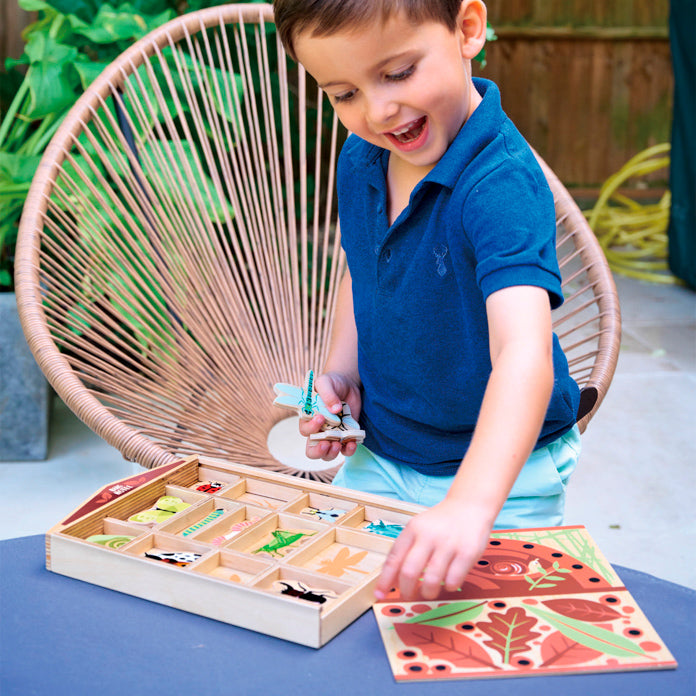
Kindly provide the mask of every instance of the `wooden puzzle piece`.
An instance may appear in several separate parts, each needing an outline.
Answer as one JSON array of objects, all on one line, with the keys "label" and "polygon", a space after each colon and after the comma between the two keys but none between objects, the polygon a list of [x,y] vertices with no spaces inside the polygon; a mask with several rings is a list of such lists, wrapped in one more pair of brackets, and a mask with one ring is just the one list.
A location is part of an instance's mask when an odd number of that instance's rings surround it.
[{"label": "wooden puzzle piece", "polygon": [[128,521],[141,524],[151,525],[160,523],[168,519],[178,512],[190,507],[190,504],[185,502],[178,497],[170,496],[163,496],[158,499],[153,507],[134,514],[129,517]]},{"label": "wooden puzzle piece", "polygon": [[224,513],[224,509],[219,508],[215,510],[208,515],[197,523],[189,527],[182,532],[182,536],[187,536],[198,530],[213,521],[219,517]]},{"label": "wooden puzzle piece", "polygon": [[92,535],[85,540],[102,545],[108,548],[117,549],[134,539],[134,536],[120,535]]},{"label": "wooden puzzle piece", "polygon": [[339,426],[341,422],[340,416],[331,412],[326,406],[320,396],[313,391],[313,370],[307,372],[304,388],[282,383],[274,384],[274,391],[277,395],[273,403],[279,406],[295,410],[300,418],[308,420],[318,414],[322,415],[331,427]]},{"label": "wooden puzzle piece", "polygon": [[322,431],[311,435],[310,439],[314,441],[324,440],[345,442],[354,441],[360,443],[365,439],[365,432],[361,430],[358,422],[352,418],[350,408],[347,403],[342,402],[342,411],[337,414],[332,413],[326,406],[320,396],[313,391],[313,384],[314,378],[313,371],[309,370],[307,374],[303,388],[283,383],[279,383],[274,386],[274,390],[277,395],[274,401],[275,405],[295,410],[301,419],[308,420],[320,413],[326,420]]},{"label": "wooden puzzle piece", "polygon": [[251,526],[261,518],[256,517],[251,517],[250,519],[235,523],[228,530],[225,534],[215,537],[209,542],[214,545],[220,545],[239,534],[245,529]]},{"label": "wooden puzzle piece", "polygon": [[367,574],[368,572],[357,567],[364,559],[369,554],[367,550],[358,551],[352,555],[349,547],[341,547],[333,558],[324,558],[320,560],[317,571],[335,577],[341,577],[347,573],[352,572]]},{"label": "wooden puzzle piece", "polygon": [[294,597],[301,600],[323,604],[329,599],[337,598],[337,594],[331,590],[318,589],[307,586],[299,581],[283,581],[279,580],[274,582],[273,587],[283,595]]},{"label": "wooden puzzle piece", "polygon": [[379,519],[369,522],[362,530],[372,533],[391,538],[397,538],[406,526],[402,524],[388,523]]},{"label": "wooden puzzle piece", "polygon": [[347,510],[332,508],[322,510],[314,507],[309,506],[302,509],[300,514],[308,515],[317,517],[322,520],[328,522],[334,522],[343,515],[346,514]]},{"label": "wooden puzzle piece", "polygon": [[216,493],[226,486],[224,483],[217,481],[201,481],[194,486],[195,490],[201,492],[212,494]]},{"label": "wooden puzzle piece", "polygon": [[273,556],[283,556],[286,549],[303,540],[305,537],[314,535],[316,532],[303,532],[279,529],[271,532],[274,541],[267,543],[252,552],[255,554],[267,553]]},{"label": "wooden puzzle piece", "polygon": [[155,560],[160,561],[181,567],[185,567],[200,558],[201,554],[192,552],[167,552],[156,549],[153,549],[143,554],[148,558]]}]

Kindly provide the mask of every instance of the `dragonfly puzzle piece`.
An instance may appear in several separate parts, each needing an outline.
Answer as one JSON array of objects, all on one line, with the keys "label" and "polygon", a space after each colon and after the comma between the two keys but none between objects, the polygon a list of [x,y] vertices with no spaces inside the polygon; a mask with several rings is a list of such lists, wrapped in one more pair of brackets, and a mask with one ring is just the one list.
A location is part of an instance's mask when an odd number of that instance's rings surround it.
[{"label": "dragonfly puzzle piece", "polygon": [[327,407],[319,395],[313,390],[314,375],[313,370],[308,370],[303,388],[283,383],[279,383],[274,386],[274,390],[277,396],[274,401],[275,405],[295,410],[301,419],[309,420],[319,413],[324,417],[325,423],[321,431],[310,436],[310,440],[350,441],[363,442],[366,433],[361,429],[357,421],[352,418],[350,408],[347,403],[342,402],[342,410],[337,414],[332,413]]}]

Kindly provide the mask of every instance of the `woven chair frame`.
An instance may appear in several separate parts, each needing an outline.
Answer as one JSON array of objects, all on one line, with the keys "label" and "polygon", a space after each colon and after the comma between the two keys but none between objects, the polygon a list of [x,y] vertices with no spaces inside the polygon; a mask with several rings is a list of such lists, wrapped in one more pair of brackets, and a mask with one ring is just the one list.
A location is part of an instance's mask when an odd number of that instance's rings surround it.
[{"label": "woven chair frame", "polygon": [[[108,66],[79,99],[49,144],[31,186],[20,226],[16,263],[16,291],[21,323],[37,361],[56,391],[79,418],[127,458],[151,469],[192,452],[330,482],[337,467],[308,471],[279,462],[268,452],[267,433],[288,415],[272,405],[274,382],[301,383],[307,368],[321,369],[328,349],[338,285],[345,267],[334,196],[334,170],[344,133],[318,87],[285,54],[276,37],[268,4],[225,5],[185,15],[148,34]],[[620,314],[615,286],[601,248],[568,192],[545,163],[539,159],[554,194],[558,225],[557,248],[566,302],[554,315],[554,327],[569,357],[572,374],[583,390],[579,425],[583,431],[604,398],[615,369],[620,341]]]}]

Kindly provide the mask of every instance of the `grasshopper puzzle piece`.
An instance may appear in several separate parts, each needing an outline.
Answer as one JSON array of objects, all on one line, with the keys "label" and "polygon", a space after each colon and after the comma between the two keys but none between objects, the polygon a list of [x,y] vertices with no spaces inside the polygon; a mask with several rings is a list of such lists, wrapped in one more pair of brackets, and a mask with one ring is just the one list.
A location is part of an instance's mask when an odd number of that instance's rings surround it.
[{"label": "grasshopper puzzle piece", "polygon": [[358,422],[353,419],[348,404],[342,401],[342,410],[337,414],[332,413],[327,407],[319,395],[314,392],[313,387],[314,374],[311,369],[307,374],[303,388],[283,383],[279,383],[274,386],[274,390],[277,396],[274,401],[275,405],[295,410],[301,419],[309,420],[317,414],[324,416],[325,422],[321,432],[310,435],[310,440],[332,440],[344,442],[351,441],[362,442],[365,437],[365,432],[361,430]]}]

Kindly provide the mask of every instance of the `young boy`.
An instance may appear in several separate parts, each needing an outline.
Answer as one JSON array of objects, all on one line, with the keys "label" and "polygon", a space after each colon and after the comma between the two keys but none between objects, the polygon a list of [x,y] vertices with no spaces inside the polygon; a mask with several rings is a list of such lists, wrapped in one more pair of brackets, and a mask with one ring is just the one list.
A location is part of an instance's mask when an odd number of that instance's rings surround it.
[{"label": "young boy", "polygon": [[[493,527],[549,526],[562,521],[565,485],[580,452],[575,420],[580,395],[551,326],[550,310],[563,302],[555,250],[555,219],[552,195],[529,148],[501,109],[497,86],[471,77],[471,61],[484,47],[487,11],[480,0],[274,0],[276,23],[283,44],[325,90],[341,122],[352,133],[341,152],[337,180],[342,238],[349,269],[341,284],[329,359],[314,385],[328,407],[336,413],[345,400],[366,433],[365,446],[345,445],[342,450],[348,457],[334,484],[412,501],[430,507],[407,524],[388,556],[375,593],[379,599],[397,585],[403,598],[435,598],[442,585],[454,591],[484,550]],[[342,449],[338,443],[308,443],[308,456],[330,460]],[[306,436],[321,429],[321,415],[300,426]]]}]

